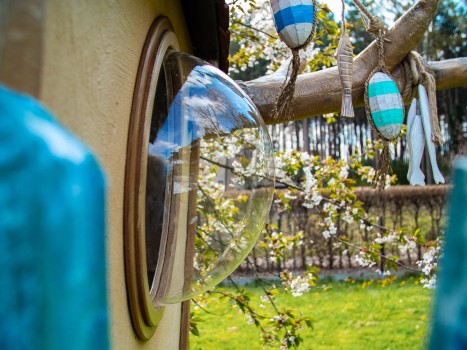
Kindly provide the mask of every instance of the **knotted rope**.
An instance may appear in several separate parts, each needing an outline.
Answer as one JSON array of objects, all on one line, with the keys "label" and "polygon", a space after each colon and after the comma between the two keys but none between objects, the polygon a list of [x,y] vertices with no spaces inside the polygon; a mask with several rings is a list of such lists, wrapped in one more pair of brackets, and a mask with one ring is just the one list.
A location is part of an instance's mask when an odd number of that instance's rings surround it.
[{"label": "knotted rope", "polygon": [[[292,59],[289,66],[285,80],[281,88],[281,91],[277,99],[272,113],[273,119],[279,119],[280,115],[288,119],[290,118],[291,114],[293,96],[294,96],[296,80],[299,72],[300,64],[299,48],[295,49],[292,49]],[[288,79],[289,70],[290,72],[290,78]]]},{"label": "knotted rope", "polygon": [[428,95],[430,107],[430,117],[432,133],[432,141],[440,146],[443,142],[440,130],[437,108],[436,91],[436,81],[434,76],[430,71],[420,54],[414,51],[410,52],[402,63],[405,73],[406,83],[402,94],[404,101],[409,102],[417,96],[418,90],[417,88],[420,83],[426,88]]},{"label": "knotted rope", "polygon": [[367,31],[373,34],[377,37],[379,36],[381,31],[385,32],[385,25],[382,19],[377,16],[372,15],[368,9],[358,0],[353,0],[361,16],[364,25]]},{"label": "knotted rope", "polygon": [[[313,26],[310,34],[305,42],[301,45],[295,48],[289,47],[292,51],[292,57],[287,74],[272,112],[273,119],[278,120],[280,117],[290,119],[291,117],[292,103],[295,90],[296,79],[297,79],[300,69],[300,58],[299,51],[307,47],[314,37],[316,29],[317,13],[317,5],[316,0],[313,0]],[[290,70],[290,79],[288,73]]]},{"label": "knotted rope", "polygon": [[341,27],[342,33],[344,33],[346,32],[346,28],[345,11],[345,4],[344,0],[341,0],[342,6],[342,15],[341,20],[342,22]]},{"label": "knotted rope", "polygon": [[364,95],[366,115],[372,129],[382,141],[383,147],[377,158],[377,163],[375,169],[375,174],[372,183],[374,188],[378,188],[380,190],[384,189],[386,185],[386,175],[393,172],[390,163],[389,143],[393,140],[388,139],[377,129],[371,116],[368,92],[369,82],[373,75],[378,72],[383,72],[393,79],[384,62],[384,36],[387,30],[382,19],[376,16],[373,16],[367,8],[358,0],[353,0],[358,9],[365,27],[367,31],[373,34],[376,38],[376,43],[378,54],[378,61],[377,65],[369,75],[365,83],[365,93]]}]

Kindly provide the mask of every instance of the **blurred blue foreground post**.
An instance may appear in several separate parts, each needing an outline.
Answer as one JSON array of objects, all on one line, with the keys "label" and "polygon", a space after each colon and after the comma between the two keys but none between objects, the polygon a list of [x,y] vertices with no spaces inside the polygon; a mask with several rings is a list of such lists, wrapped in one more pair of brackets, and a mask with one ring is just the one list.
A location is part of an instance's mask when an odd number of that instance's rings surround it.
[{"label": "blurred blue foreground post", "polygon": [[454,168],[453,185],[449,209],[449,219],[439,282],[433,322],[433,327],[429,350],[467,350],[467,157],[462,157],[456,164]]},{"label": "blurred blue foreground post", "polygon": [[32,98],[16,94],[0,86],[0,349],[83,350],[108,348],[105,248],[105,187],[103,174],[94,157],[86,147],[55,121],[47,111]]}]

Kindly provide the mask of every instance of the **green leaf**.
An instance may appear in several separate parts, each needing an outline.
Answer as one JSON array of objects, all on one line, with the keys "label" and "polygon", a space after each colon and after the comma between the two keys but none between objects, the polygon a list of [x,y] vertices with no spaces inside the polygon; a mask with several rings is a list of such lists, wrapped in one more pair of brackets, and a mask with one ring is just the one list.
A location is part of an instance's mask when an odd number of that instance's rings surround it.
[{"label": "green leaf", "polygon": [[190,330],[191,334],[195,335],[193,336],[198,336],[199,338],[200,334],[198,328],[196,326],[192,326]]},{"label": "green leaf", "polygon": [[382,246],[381,244],[374,243],[376,244],[371,245],[370,248],[372,250],[379,250],[383,247]]}]

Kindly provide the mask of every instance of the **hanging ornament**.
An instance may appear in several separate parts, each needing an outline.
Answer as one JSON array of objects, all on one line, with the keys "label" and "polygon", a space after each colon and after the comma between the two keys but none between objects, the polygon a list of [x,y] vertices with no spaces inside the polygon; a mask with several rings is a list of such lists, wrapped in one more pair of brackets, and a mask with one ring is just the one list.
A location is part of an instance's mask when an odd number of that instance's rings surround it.
[{"label": "hanging ornament", "polygon": [[419,98],[413,98],[408,114],[407,121],[407,141],[409,156],[409,166],[407,178],[412,186],[418,185],[425,186],[425,177],[420,167],[422,156],[426,145],[433,175],[433,179],[436,184],[445,183],[445,180],[438,167],[436,158],[435,147],[432,136],[432,129],[430,105],[428,97],[424,85],[418,84],[418,92]]},{"label": "hanging ornament", "polygon": [[337,49],[337,62],[340,79],[343,91],[342,98],[341,117],[354,117],[354,112],[352,102],[352,88],[353,66],[353,52],[352,45],[346,30],[346,25],[344,13],[345,13],[345,2],[342,0],[342,25],[341,32],[342,32]]},{"label": "hanging ornament", "polygon": [[274,119],[278,119],[279,117],[290,118],[290,115],[296,80],[299,72],[300,64],[300,60],[299,51],[307,46],[311,41],[315,33],[316,19],[316,0],[270,0],[271,7],[273,12],[275,26],[280,38],[292,51],[291,70],[289,79],[287,75],[280,93],[277,99],[273,112]]},{"label": "hanging ornament", "polygon": [[409,164],[407,179],[412,186],[418,185],[423,187],[425,184],[425,177],[421,169],[421,162],[425,145],[425,140],[422,122],[417,99],[413,98],[407,117],[407,145]]},{"label": "hanging ornament", "polygon": [[422,123],[425,136],[426,147],[428,151],[429,159],[431,164],[433,175],[433,179],[436,184],[445,183],[444,177],[442,175],[439,169],[437,164],[435,146],[432,135],[432,126],[431,119],[430,102],[425,88],[421,83],[418,87],[419,101],[420,110]]},{"label": "hanging ornament", "polygon": [[436,81],[432,72],[427,67],[427,65],[419,53],[411,51],[403,62],[403,65],[405,73],[405,80],[406,82],[403,93],[403,97],[404,101],[411,101],[419,92],[418,88],[421,83],[424,87],[428,97],[428,108],[430,117],[431,131],[431,138],[434,143],[439,145],[443,145],[443,139],[441,135],[437,110],[436,91]]},{"label": "hanging ornament", "polygon": [[412,51],[407,56],[403,63],[405,74],[406,82],[403,93],[404,100],[408,101],[412,100],[407,119],[407,140],[409,160],[409,167],[407,177],[411,185],[425,185],[425,177],[420,168],[420,164],[424,149],[426,147],[432,170],[433,179],[436,184],[445,183],[445,179],[441,173],[437,164],[435,144],[441,145],[443,142],[439,125],[439,121],[437,112],[436,91],[436,83],[433,74],[427,69],[426,64],[418,52]]},{"label": "hanging ornament", "polygon": [[[373,186],[382,189],[385,187],[386,179],[386,175],[391,172],[389,152],[389,142],[395,140],[399,135],[401,131],[404,118],[404,104],[400,93],[396,84],[380,58],[380,62],[370,75],[365,84],[365,110],[370,124],[375,132],[383,142],[383,148],[377,159],[378,162],[375,171],[375,176],[373,180]],[[382,36],[376,40],[380,43],[380,57],[382,57]]]},{"label": "hanging ornament", "polygon": [[404,104],[398,88],[386,66],[384,60],[384,37],[386,29],[382,20],[378,17],[371,14],[359,0],[353,0],[359,11],[367,31],[375,35],[378,54],[378,63],[376,67],[370,74],[365,83],[365,92],[364,96],[365,104],[365,109],[368,120],[374,131],[383,142],[383,148],[377,157],[377,164],[373,181],[373,187],[383,189],[386,185],[386,175],[392,171],[390,164],[389,149],[389,143],[397,138],[401,131],[404,118]]},{"label": "hanging ornament", "polygon": [[371,124],[375,128],[378,135],[385,141],[391,141],[397,138],[401,131],[404,118],[404,105],[400,93],[396,84],[387,72],[377,71],[370,76],[365,93],[366,93],[369,106]]}]

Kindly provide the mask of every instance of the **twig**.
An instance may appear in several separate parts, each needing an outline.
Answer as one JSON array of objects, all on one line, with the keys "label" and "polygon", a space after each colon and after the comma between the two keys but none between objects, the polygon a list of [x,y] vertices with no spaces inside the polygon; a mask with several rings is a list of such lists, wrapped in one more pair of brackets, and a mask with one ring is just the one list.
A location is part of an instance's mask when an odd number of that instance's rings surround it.
[{"label": "twig", "polygon": [[[413,268],[403,264],[400,262],[385,255],[381,254],[380,255],[381,257],[396,264],[400,267],[408,270],[422,274],[423,273],[422,271],[415,268]],[[346,241],[341,239],[340,238],[335,236],[334,239],[346,245],[357,249],[364,252],[364,248],[352,243]]]},{"label": "twig", "polygon": [[229,312],[227,311],[222,314],[212,313],[214,312],[209,311],[198,303],[195,298],[190,299],[202,310],[208,314],[210,314],[216,316],[223,316],[227,314]]},{"label": "twig", "polygon": [[[390,233],[391,229],[381,225],[371,222],[367,219],[359,215],[355,215],[355,217],[362,221],[366,226],[370,226],[379,229]],[[243,175],[238,173],[237,173],[233,167],[226,165],[220,163],[207,158],[201,156],[201,160],[202,159],[213,164],[227,169],[231,171],[237,175]],[[380,256],[384,258],[395,263],[399,266],[405,269],[421,273],[421,271],[407,266],[395,260],[383,255]],[[278,180],[276,178],[276,183],[279,183],[294,189],[300,192],[305,194],[305,191],[298,185],[293,185],[284,181]],[[333,204],[341,211],[345,209],[341,204],[336,201],[323,196],[322,199],[323,200]],[[358,246],[341,240],[336,237],[335,238],[348,245],[363,251],[363,247]],[[264,176],[255,175],[263,178],[272,180]],[[315,208],[315,209],[321,216],[321,212]],[[256,271],[256,267],[254,270]]]},{"label": "twig", "polygon": [[[248,264],[253,267],[253,270],[255,274],[256,279],[260,281],[261,283],[261,287],[263,291],[267,297],[270,303],[273,307],[276,312],[280,317],[281,313],[278,309],[275,303],[272,299],[270,295],[264,286],[265,282],[259,275],[255,265],[250,262],[252,261],[247,260],[247,264]],[[284,328],[286,332],[286,334],[290,334],[288,329],[286,325],[283,325]],[[294,348],[297,349],[297,347],[295,343],[293,343]]]},{"label": "twig", "polygon": [[233,20],[233,23],[235,23],[246,27],[259,32],[271,38],[276,40],[278,39],[277,37],[266,32],[260,29],[254,27],[250,25],[244,23],[237,20]]},{"label": "twig", "polygon": [[213,203],[212,198],[208,196],[204,190],[200,185],[198,188],[206,199],[212,208],[215,214],[216,218],[219,218],[219,220],[230,235],[233,240],[235,238],[235,234],[231,231],[229,225],[223,220],[222,216],[217,209],[215,205],[215,203]]}]

